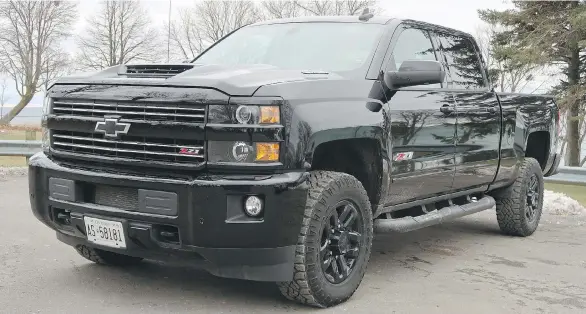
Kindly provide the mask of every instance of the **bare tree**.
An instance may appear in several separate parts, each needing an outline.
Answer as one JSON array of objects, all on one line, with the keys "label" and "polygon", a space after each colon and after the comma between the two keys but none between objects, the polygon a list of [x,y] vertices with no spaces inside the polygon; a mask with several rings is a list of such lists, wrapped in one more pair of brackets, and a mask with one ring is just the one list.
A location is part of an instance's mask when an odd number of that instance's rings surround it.
[{"label": "bare tree", "polygon": [[326,15],[358,15],[367,7],[372,9],[376,6],[377,0],[302,0],[293,2],[304,11],[305,11],[305,15],[328,16]]},{"label": "bare tree", "polygon": [[277,1],[263,1],[261,5],[265,19],[278,19],[295,17],[304,15],[305,12],[299,4],[300,0],[281,0]]},{"label": "bare tree", "polygon": [[8,99],[5,94],[7,86],[7,79],[0,71],[0,77],[2,77],[0,81],[0,120],[3,116],[3,111],[5,103]]},{"label": "bare tree", "polygon": [[184,59],[192,59],[209,46],[234,30],[241,27],[258,21],[262,19],[259,9],[252,1],[240,0],[233,1],[223,0],[205,0],[196,2],[193,8],[180,12],[179,17],[171,22],[170,31],[170,39],[173,50],[173,54]]},{"label": "bare tree", "polygon": [[76,4],[64,1],[5,1],[0,3],[0,55],[0,63],[10,79],[15,82],[15,87],[20,99],[16,106],[0,120],[0,124],[8,124],[31,100],[35,94],[43,85],[45,80],[50,80],[59,75],[59,71],[67,64],[67,55],[63,53],[59,46],[60,41],[67,36],[70,26],[74,20]]},{"label": "bare tree", "polygon": [[252,1],[241,0],[233,1],[213,1],[207,0],[198,2],[195,4],[195,11],[197,15],[196,21],[201,33],[203,42],[209,45],[219,40],[226,35],[236,29],[249,24],[259,21],[261,18],[258,9]]},{"label": "bare tree", "polygon": [[535,81],[535,76],[543,71],[542,67],[535,65],[523,64],[519,64],[514,60],[510,58],[499,56],[495,56],[495,50],[504,48],[502,47],[508,43],[500,43],[494,36],[503,31],[497,25],[487,24],[477,28],[476,34],[476,38],[482,54],[489,70],[489,75],[497,90],[504,92],[518,92],[524,89],[530,83]]},{"label": "bare tree", "polygon": [[178,55],[182,60],[195,58],[206,46],[203,39],[203,35],[201,30],[198,26],[197,20],[197,16],[193,10],[185,10],[180,12],[178,18],[171,22],[170,29],[170,37],[169,39],[173,48],[173,55]]},{"label": "bare tree", "polygon": [[115,1],[109,0],[102,2],[100,11],[88,20],[89,27],[85,33],[78,38],[80,51],[78,57],[81,66],[93,69],[99,69],[135,61],[151,61],[160,56],[161,50],[158,44],[158,33],[156,28],[152,27],[146,11],[138,1]]}]

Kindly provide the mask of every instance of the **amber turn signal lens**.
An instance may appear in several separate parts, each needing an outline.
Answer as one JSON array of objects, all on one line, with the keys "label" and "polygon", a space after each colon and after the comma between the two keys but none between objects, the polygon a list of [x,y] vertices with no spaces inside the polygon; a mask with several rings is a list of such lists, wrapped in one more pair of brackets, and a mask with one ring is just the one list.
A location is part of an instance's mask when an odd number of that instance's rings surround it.
[{"label": "amber turn signal lens", "polygon": [[280,111],[278,106],[261,106],[260,115],[260,123],[263,124],[275,124],[280,123]]},{"label": "amber turn signal lens", "polygon": [[279,143],[256,143],[256,161],[278,161],[279,159]]}]

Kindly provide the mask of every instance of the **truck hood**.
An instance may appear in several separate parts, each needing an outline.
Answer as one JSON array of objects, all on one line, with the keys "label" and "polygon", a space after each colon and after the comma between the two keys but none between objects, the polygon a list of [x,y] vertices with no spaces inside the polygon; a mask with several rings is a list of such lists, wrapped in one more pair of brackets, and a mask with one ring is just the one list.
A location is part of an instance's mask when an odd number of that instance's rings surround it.
[{"label": "truck hood", "polygon": [[340,79],[340,75],[321,71],[287,70],[269,65],[245,65],[235,66],[213,65],[181,64],[138,64],[133,65],[119,65],[95,72],[82,73],[59,78],[54,84],[92,85],[96,84],[105,85],[130,85],[153,86],[193,87],[214,89],[231,96],[251,96],[261,87],[265,85],[299,81],[318,80]]}]

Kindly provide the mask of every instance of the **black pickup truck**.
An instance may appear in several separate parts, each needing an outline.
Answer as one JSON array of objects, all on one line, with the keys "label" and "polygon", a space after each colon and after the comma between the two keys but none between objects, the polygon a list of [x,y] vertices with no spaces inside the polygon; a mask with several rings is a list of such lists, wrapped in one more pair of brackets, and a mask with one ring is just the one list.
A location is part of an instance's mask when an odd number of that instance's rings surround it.
[{"label": "black pickup truck", "polygon": [[368,14],[357,17],[308,17],[261,22],[236,30],[187,63],[118,65],[99,72],[61,78],[50,87],[44,116],[43,151],[31,158],[29,176],[32,211],[39,220],[56,231],[57,239],[74,247],[84,257],[99,264],[132,265],[145,258],[168,261],[190,261],[218,276],[276,283],[286,297],[312,306],[329,307],[348,300],[364,278],[374,232],[406,232],[496,207],[497,220],[504,234],[529,237],[539,225],[543,201],[543,177],[555,173],[558,163],[559,110],[550,96],[495,93],[488,79],[486,68],[474,38],[463,32],[418,21],[393,19]]}]

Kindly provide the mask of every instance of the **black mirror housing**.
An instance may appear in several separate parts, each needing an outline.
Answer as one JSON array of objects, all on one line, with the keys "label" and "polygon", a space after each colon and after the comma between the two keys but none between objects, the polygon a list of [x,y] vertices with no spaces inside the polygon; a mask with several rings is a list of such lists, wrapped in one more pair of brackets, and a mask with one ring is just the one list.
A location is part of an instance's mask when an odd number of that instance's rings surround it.
[{"label": "black mirror housing", "polygon": [[443,83],[445,76],[445,72],[442,67],[442,66],[438,61],[428,60],[408,60],[403,62],[399,70],[397,71],[389,71],[384,74],[384,82],[387,87],[392,90],[405,87]]}]

